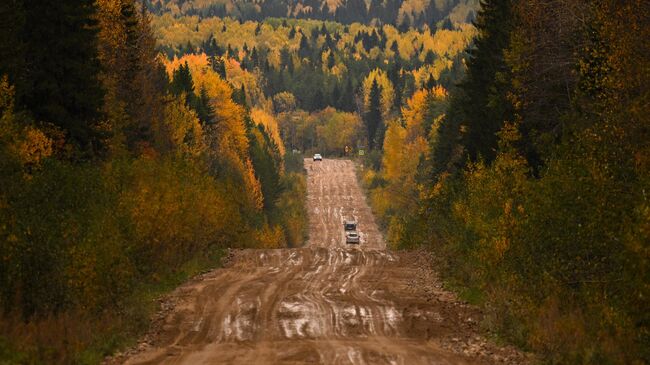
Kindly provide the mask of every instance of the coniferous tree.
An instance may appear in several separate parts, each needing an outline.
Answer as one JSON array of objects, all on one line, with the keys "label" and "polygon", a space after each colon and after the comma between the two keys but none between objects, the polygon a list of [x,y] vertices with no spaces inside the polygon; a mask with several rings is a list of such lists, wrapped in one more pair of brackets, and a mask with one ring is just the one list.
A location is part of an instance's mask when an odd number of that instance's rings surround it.
[{"label": "coniferous tree", "polygon": [[103,138],[98,128],[104,96],[98,77],[100,68],[97,50],[96,6],[94,0],[71,0],[30,2],[26,5],[23,1],[13,0],[0,4],[0,72],[9,74],[16,87],[16,105],[18,109],[28,110],[36,121],[51,123],[65,131],[68,141],[84,152],[100,149]]},{"label": "coniferous tree", "polygon": [[14,0],[16,1],[4,1],[0,2],[0,75],[6,75],[10,84],[16,84],[25,72],[25,65],[26,61],[24,55],[26,45],[24,44],[25,40],[21,35],[25,25],[25,18],[26,16],[23,1]]},{"label": "coniferous tree", "polygon": [[350,77],[348,77],[345,87],[342,92],[339,101],[340,108],[345,111],[351,112],[355,111],[354,92],[352,81]]},{"label": "coniferous tree", "polygon": [[376,144],[379,140],[378,132],[382,123],[381,98],[381,88],[378,84],[376,79],[374,79],[371,86],[368,105],[364,120],[366,125],[367,130],[368,146],[370,150],[380,146]]},{"label": "coniferous tree", "polygon": [[506,99],[507,83],[505,79],[507,72],[503,51],[509,44],[512,21],[511,0],[484,0],[476,24],[479,33],[475,41],[475,46],[469,52],[467,77],[461,86],[471,103],[458,104],[463,110],[463,114],[467,124],[467,130],[462,143],[473,161],[481,156],[488,162],[492,161],[496,155],[497,141],[497,133],[501,128],[505,120],[512,120],[512,107]]},{"label": "coniferous tree", "polygon": [[180,65],[178,69],[174,70],[170,87],[170,91],[175,95],[180,95],[184,93],[187,95],[192,95],[194,92],[194,85],[192,77],[189,68],[187,61],[186,63]]},{"label": "coniferous tree", "polygon": [[436,57],[435,53],[431,50],[428,50],[426,54],[424,60],[424,64],[427,65],[433,65],[434,60],[435,62]]},{"label": "coniferous tree", "polygon": [[332,69],[335,65],[336,64],[333,50],[331,50],[328,55],[327,60],[327,67],[330,69]]},{"label": "coniferous tree", "polygon": [[211,123],[214,117],[214,110],[210,104],[210,99],[205,88],[201,86],[198,97],[196,98],[195,107],[198,116],[200,121],[205,124]]},{"label": "coniferous tree", "polygon": [[400,110],[402,105],[403,82],[404,82],[403,78],[401,75],[401,65],[398,58],[394,63],[390,66],[387,72],[388,77],[394,87],[394,93],[395,91],[394,100],[394,106],[393,104],[395,110]]},{"label": "coniferous tree", "polygon": [[449,18],[448,16],[443,22],[441,28],[445,30],[454,30],[455,28],[453,24]]},{"label": "coniferous tree", "polygon": [[300,42],[299,47],[298,53],[301,58],[305,58],[310,56],[311,50],[309,42],[306,36],[302,35]]},{"label": "coniferous tree", "polygon": [[382,14],[383,10],[382,1],[380,0],[371,0],[368,12],[368,20],[377,19],[378,19],[382,20]]},{"label": "coniferous tree", "polygon": [[348,19],[347,23],[358,22],[365,23],[367,19],[367,10],[365,0],[348,0],[346,6],[347,13]]},{"label": "coniferous tree", "polygon": [[411,26],[411,22],[409,16],[405,15],[399,25],[398,28],[400,31],[401,32],[408,32]]}]

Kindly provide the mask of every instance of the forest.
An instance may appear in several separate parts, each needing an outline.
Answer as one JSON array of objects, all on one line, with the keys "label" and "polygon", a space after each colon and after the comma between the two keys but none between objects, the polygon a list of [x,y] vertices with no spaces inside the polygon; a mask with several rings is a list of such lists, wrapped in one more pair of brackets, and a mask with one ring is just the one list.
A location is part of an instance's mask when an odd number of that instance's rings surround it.
[{"label": "forest", "polygon": [[481,307],[488,319],[481,325],[497,339],[534,353],[548,364],[642,364],[650,362],[650,268],[650,110],[650,3],[642,0],[526,0],[297,0],[67,0],[35,2],[13,0],[0,2],[0,358],[7,363],[95,363],[132,342],[148,325],[153,298],[219,262],[227,248],[301,247],[307,235],[303,157],[312,153],[356,159],[367,197],[392,249],[425,248],[433,252],[446,284],[468,302]]}]

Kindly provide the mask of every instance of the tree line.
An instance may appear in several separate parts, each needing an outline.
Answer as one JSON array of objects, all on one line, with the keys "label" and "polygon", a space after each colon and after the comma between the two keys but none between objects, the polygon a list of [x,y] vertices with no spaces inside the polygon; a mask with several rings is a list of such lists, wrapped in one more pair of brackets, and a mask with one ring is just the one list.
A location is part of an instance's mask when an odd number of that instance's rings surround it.
[{"label": "tree line", "polygon": [[253,108],[240,86],[226,77],[216,64],[193,68],[187,64],[173,65],[158,54],[148,9],[132,0],[69,0],[37,3],[17,0],[0,3],[0,223],[0,357],[11,362],[73,363],[96,362],[146,329],[151,293],[218,263],[226,247],[283,247],[302,244],[306,230],[304,199],[306,188],[304,177],[294,161],[289,172],[284,167],[284,149],[275,118]]},{"label": "tree line", "polygon": [[476,15],[476,11],[479,7],[479,2],[475,0],[453,0],[449,1],[433,0],[424,1],[410,0],[405,1],[391,0],[345,0],[340,2],[335,6],[331,6],[330,2],[322,0],[300,0],[296,1],[278,0],[266,0],[253,3],[239,0],[231,0],[227,2],[216,1],[200,2],[180,0],[145,0],[144,2],[150,11],[157,15],[168,13],[177,16],[196,16],[204,18],[215,17],[230,17],[246,21],[261,21],[269,17],[282,18],[308,19],[332,21],[344,24],[361,23],[391,24],[406,32],[410,27],[435,29],[441,27],[452,27],[455,22],[472,22]]},{"label": "tree line", "polygon": [[[459,289],[464,298],[487,308],[487,326],[509,341],[535,352],[550,363],[592,364],[597,363],[627,364],[648,362],[648,230],[649,137],[648,88],[650,9],[644,1],[537,1],[485,0],[475,23],[479,33],[470,48],[464,80],[447,94],[428,90],[417,92],[402,107],[399,117],[388,122],[379,153],[368,157],[363,182],[370,190],[370,200],[386,229],[391,246],[402,248],[424,245],[436,253],[449,284]],[[380,112],[368,110],[377,119]]]}]

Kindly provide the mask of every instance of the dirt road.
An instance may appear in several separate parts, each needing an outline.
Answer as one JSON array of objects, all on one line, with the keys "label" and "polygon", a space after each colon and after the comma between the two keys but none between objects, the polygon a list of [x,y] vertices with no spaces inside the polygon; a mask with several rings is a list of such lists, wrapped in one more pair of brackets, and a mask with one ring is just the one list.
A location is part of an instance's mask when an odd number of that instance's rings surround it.
[{"label": "dirt road", "polygon": [[[162,303],[163,309],[155,321],[150,332],[136,348],[110,359],[107,363],[146,364],[454,364],[523,363],[523,357],[513,349],[493,347],[475,329],[481,313],[461,303],[450,293],[443,290],[434,272],[428,269],[429,260],[425,252],[389,252],[356,180],[353,162],[332,159],[316,162],[305,160],[308,177],[308,198],[310,237],[306,247],[297,249],[235,251],[227,267],[210,272],[178,288]],[[359,223],[361,242],[360,246],[345,245],[342,223],[345,217],[355,218]]]}]

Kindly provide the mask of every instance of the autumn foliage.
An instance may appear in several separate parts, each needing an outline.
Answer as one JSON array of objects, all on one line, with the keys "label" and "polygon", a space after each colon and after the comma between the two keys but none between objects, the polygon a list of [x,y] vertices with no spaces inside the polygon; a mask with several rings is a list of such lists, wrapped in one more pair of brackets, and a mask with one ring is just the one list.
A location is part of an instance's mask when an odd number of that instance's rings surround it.
[{"label": "autumn foliage", "polygon": [[[387,228],[388,238],[393,247],[427,246],[436,253],[450,286],[459,290],[464,297],[486,308],[488,316],[484,325],[514,343],[538,353],[543,361],[554,364],[641,364],[649,362],[648,343],[648,180],[648,64],[648,4],[634,0],[623,5],[609,1],[536,1],[521,3],[496,0],[484,2],[477,20],[478,36],[470,53],[465,80],[445,98],[443,93],[416,92],[401,111],[401,118],[388,124],[380,169],[366,169],[364,177],[374,208]],[[445,105],[433,100],[446,99]]]},{"label": "autumn foliage", "polygon": [[[226,66],[232,76],[226,81],[203,54],[167,61],[158,55],[149,25],[151,16],[130,0],[100,0],[93,6],[73,14],[64,6],[53,9],[63,15],[82,17],[63,37],[75,37],[74,26],[85,27],[86,22],[96,24],[95,42],[81,44],[90,59],[76,59],[79,64],[98,61],[102,65],[92,77],[69,70],[71,77],[80,77],[89,89],[101,88],[102,92],[74,96],[87,99],[83,105],[98,105],[85,124],[74,118],[60,118],[61,113],[73,110],[68,103],[35,111],[22,95],[30,92],[22,82],[30,70],[0,60],[0,188],[0,357],[16,363],[68,363],[95,362],[144,328],[152,300],[144,296],[216,264],[227,247],[255,247],[276,248],[302,245],[305,234],[304,177],[301,173],[285,173],[283,164],[284,148],[275,118],[265,110],[264,95],[255,93],[256,78],[232,64]],[[21,2],[13,2],[4,15],[16,15],[25,10]],[[51,26],[47,22],[28,25],[35,28]],[[242,86],[248,91],[240,98],[237,93]],[[251,112],[247,101],[260,105]],[[31,48],[33,40],[26,36],[23,40]]]}]

